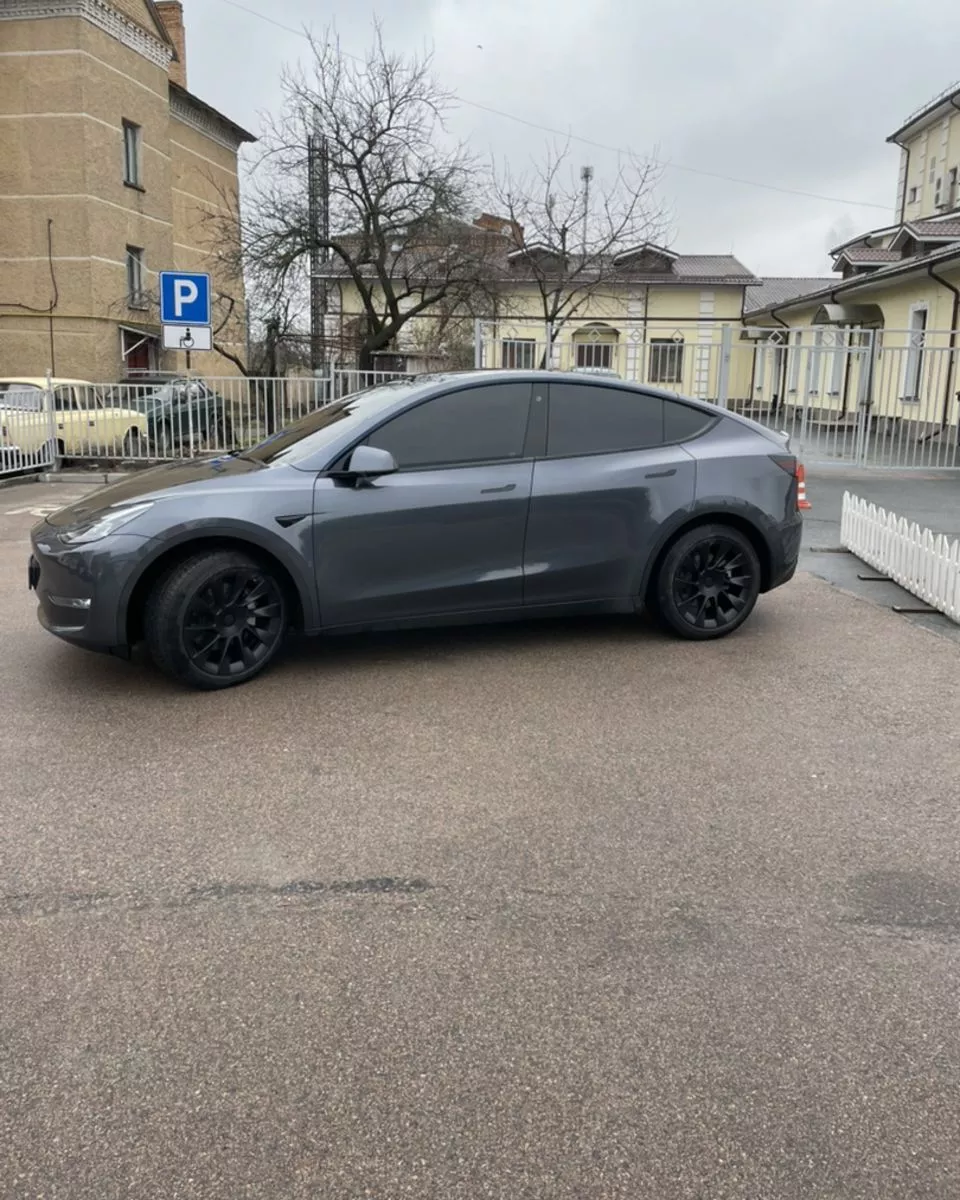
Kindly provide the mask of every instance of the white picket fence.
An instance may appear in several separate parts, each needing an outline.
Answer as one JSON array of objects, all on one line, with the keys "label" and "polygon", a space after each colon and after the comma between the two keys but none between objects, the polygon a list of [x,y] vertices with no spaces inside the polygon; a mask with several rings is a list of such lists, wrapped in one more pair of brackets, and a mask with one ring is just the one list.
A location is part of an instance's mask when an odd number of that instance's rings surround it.
[{"label": "white picket fence", "polygon": [[960,542],[931,531],[846,491],[843,496],[841,522],[841,545],[911,593],[960,624]]}]

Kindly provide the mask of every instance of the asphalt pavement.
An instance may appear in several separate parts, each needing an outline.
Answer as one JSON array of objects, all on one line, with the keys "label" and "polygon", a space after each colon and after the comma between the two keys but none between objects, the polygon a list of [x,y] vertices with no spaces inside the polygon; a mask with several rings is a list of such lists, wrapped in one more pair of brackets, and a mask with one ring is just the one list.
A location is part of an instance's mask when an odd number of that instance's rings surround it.
[{"label": "asphalt pavement", "polygon": [[149,667],[76,652],[40,631],[26,587],[27,532],[36,512],[81,490],[61,483],[0,491],[0,626],[4,630],[0,724],[0,1189],[3,1200],[357,1200],[361,1199],[637,1200],[916,1200],[960,1195],[960,832],[957,644],[808,574],[762,600],[745,629],[717,644],[681,645],[632,620],[608,619],[349,639],[303,645],[253,685],[210,696],[178,691]]}]

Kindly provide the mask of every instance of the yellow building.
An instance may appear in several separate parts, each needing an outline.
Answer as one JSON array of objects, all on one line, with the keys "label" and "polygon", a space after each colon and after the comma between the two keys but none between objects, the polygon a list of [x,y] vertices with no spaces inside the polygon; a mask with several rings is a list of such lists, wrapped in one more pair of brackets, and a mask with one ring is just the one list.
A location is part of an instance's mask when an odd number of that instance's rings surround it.
[{"label": "yellow building", "polygon": [[[427,313],[409,320],[387,352],[377,357],[385,370],[434,369],[453,357],[460,366],[464,344],[476,365],[490,367],[580,369],[606,372],[711,399],[716,398],[724,370],[724,326],[730,339],[741,324],[748,289],[760,281],[731,255],[684,255],[647,243],[591,264],[586,273],[558,264],[554,283],[549,252],[537,247],[514,248],[514,240],[506,236],[489,262],[485,298],[473,315]],[[331,297],[332,320],[341,332],[357,321],[361,308],[355,284],[335,274],[336,288]],[[543,292],[555,286],[571,296],[558,320],[549,326],[544,319]],[[745,379],[730,378],[724,383],[731,397],[749,386],[749,369]],[[341,348],[348,358],[350,345]]]},{"label": "yellow building", "polygon": [[746,310],[747,323],[762,328],[746,331],[738,353],[753,360],[752,402],[757,411],[779,407],[845,418],[868,411],[875,425],[893,431],[909,425],[914,440],[938,436],[957,423],[959,378],[957,344],[960,297],[960,86],[955,86],[916,112],[887,140],[901,148],[895,222],[867,231],[832,249],[835,277],[808,281],[811,287],[788,286],[786,294],[775,294],[770,280],[753,297]]},{"label": "yellow building", "polygon": [[[111,382],[138,371],[181,370],[183,355],[161,349],[157,302],[157,274],[167,268],[211,273],[218,345],[242,358],[246,343],[243,283],[222,268],[214,249],[223,232],[216,222],[238,212],[238,149],[253,137],[187,90],[184,26],[180,0],[1,0],[0,15],[0,377],[56,375]],[[204,356],[204,369],[213,375],[235,371],[226,358],[213,351]]]}]

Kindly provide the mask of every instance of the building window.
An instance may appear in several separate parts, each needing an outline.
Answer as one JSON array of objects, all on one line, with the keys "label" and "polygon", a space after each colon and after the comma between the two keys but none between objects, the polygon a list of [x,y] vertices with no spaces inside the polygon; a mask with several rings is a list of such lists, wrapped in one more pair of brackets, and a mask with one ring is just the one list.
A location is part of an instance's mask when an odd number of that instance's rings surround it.
[{"label": "building window", "polygon": [[501,364],[503,368],[529,370],[534,369],[536,353],[536,343],[534,339],[506,339],[501,342]]},{"label": "building window", "polygon": [[575,352],[576,366],[580,368],[599,369],[608,370],[612,369],[613,351],[613,343],[593,342],[583,342],[577,341],[575,345]]},{"label": "building window", "polygon": [[929,175],[929,182],[934,182],[936,173],[936,163],[935,161],[931,163]]},{"label": "building window", "polygon": [[143,249],[138,247],[126,246],[126,253],[127,295],[129,307],[139,309],[146,308],[146,297],[143,285]]},{"label": "building window", "polygon": [[141,188],[141,127],[124,119],[123,124],[124,165],[124,184],[133,187]]},{"label": "building window", "polygon": [[908,197],[908,203],[915,203],[917,199],[918,192],[918,188],[916,186],[909,188]]},{"label": "building window", "polygon": [[651,339],[650,346],[649,383],[681,383],[683,374],[683,355],[684,345],[682,340],[666,339]]},{"label": "building window", "polygon": [[905,403],[917,403],[921,400],[920,392],[923,369],[923,358],[927,318],[927,309],[920,307],[911,310],[909,339],[904,364],[901,399]]}]

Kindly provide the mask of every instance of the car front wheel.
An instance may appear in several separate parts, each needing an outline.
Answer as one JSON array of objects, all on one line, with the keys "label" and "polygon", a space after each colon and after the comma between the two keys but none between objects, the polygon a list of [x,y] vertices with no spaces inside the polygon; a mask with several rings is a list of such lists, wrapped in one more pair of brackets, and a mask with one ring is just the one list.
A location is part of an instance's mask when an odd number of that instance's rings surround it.
[{"label": "car front wheel", "polygon": [[287,605],[283,587],[269,568],[234,550],[198,554],[180,562],[156,583],[147,600],[144,625],[148,649],[157,666],[172,678],[199,689],[213,690],[245,682],[263,670],[279,651],[287,630]]},{"label": "car front wheel", "polygon": [[652,590],[656,611],[662,623],[675,634],[690,640],[706,640],[724,636],[734,631],[744,622],[754,608],[761,587],[761,567],[756,551],[749,538],[737,529],[721,524],[698,526],[680,536],[669,548],[659,568]]}]

